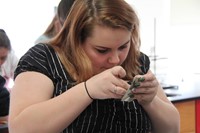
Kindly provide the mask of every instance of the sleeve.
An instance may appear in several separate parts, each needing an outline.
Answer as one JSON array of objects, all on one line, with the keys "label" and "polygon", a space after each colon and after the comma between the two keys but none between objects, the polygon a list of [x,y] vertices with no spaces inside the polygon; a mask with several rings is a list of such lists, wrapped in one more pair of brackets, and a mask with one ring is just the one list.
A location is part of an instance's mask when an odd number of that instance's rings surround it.
[{"label": "sleeve", "polygon": [[39,44],[35,45],[31,48],[21,57],[19,61],[16,70],[15,68],[14,79],[15,79],[17,75],[23,72],[28,71],[34,71],[39,72],[45,75],[53,80],[53,78],[50,66],[51,66],[49,60],[50,55],[51,57],[50,51],[54,49],[52,49],[50,50],[47,45],[43,44]]},{"label": "sleeve", "polygon": [[141,52],[139,60],[140,65],[141,64],[140,68],[141,66],[141,71],[142,73],[140,74],[146,74],[148,71],[150,67],[150,61],[149,57],[145,54]]}]

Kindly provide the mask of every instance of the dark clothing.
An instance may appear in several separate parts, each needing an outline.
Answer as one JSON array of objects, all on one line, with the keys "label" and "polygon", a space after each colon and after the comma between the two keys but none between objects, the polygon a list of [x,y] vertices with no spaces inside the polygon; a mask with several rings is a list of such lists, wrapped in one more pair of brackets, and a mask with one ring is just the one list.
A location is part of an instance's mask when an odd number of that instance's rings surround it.
[{"label": "dark clothing", "polygon": [[1,75],[0,78],[0,116],[2,117],[3,116],[7,116],[9,113],[9,109],[10,95],[9,91],[4,87],[6,81],[5,80]]},{"label": "dark clothing", "polygon": [[[95,100],[66,128],[62,133],[148,133],[152,128],[151,122],[147,114],[139,103],[135,100],[132,102],[122,102],[121,100],[111,99],[104,100]],[[52,81],[54,85],[55,89],[54,88],[53,98],[63,93],[67,90],[71,88],[73,81],[70,77],[67,71],[63,66],[58,56],[55,52],[50,46],[43,44],[39,44],[32,47],[20,60],[17,68],[15,72],[15,77],[22,72],[27,71],[36,71],[44,74],[49,77]],[[141,54],[140,62],[144,65],[141,68],[144,74],[146,73],[149,67],[149,59],[145,54]]]}]

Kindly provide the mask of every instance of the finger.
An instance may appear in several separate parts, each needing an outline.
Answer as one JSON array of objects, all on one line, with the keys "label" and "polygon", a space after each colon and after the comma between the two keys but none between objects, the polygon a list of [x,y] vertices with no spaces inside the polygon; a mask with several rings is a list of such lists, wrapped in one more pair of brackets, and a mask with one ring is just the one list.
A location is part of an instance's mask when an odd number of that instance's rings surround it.
[{"label": "finger", "polygon": [[111,93],[117,94],[117,86],[114,86],[111,91],[113,92]]},{"label": "finger", "polygon": [[145,81],[141,83],[140,82],[140,87],[143,88],[153,88],[159,85],[158,81],[157,80],[154,80],[150,81]]},{"label": "finger", "polygon": [[117,95],[119,95],[123,96],[126,92],[126,90],[125,89],[118,86],[114,86],[111,90],[111,92]]},{"label": "finger", "polygon": [[152,70],[150,70],[144,75],[143,75],[146,81],[152,81],[156,79],[155,75],[150,71]]},{"label": "finger", "polygon": [[126,76],[126,71],[120,66],[116,66],[112,68],[111,71],[113,75],[117,77],[122,78]]},{"label": "finger", "polygon": [[149,88],[137,88],[133,90],[133,93],[136,94],[147,94],[152,92],[153,91]]}]

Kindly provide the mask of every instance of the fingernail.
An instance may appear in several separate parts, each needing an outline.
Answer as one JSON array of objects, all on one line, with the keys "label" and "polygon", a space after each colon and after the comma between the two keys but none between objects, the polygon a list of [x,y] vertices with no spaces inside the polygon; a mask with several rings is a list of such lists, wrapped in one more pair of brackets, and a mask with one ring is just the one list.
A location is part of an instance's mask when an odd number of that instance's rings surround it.
[{"label": "fingernail", "polygon": [[134,82],[134,87],[136,88],[140,86],[140,83],[138,82]]},{"label": "fingernail", "polygon": [[134,94],[133,93],[129,93],[128,96],[130,97],[134,97]]},{"label": "fingernail", "polygon": [[140,82],[142,82],[146,79],[144,77],[140,77],[138,80]]}]

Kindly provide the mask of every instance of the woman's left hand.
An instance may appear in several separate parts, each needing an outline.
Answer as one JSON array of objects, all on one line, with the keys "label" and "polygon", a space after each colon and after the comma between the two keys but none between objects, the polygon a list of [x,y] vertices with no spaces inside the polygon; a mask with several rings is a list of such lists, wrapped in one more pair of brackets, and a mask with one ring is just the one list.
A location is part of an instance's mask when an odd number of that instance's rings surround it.
[{"label": "woman's left hand", "polygon": [[151,103],[151,102],[155,97],[157,93],[159,86],[159,84],[154,74],[149,70],[147,73],[148,74],[142,75],[137,75],[133,78],[138,78],[143,77],[145,80],[141,82],[139,82],[140,84],[137,88],[133,90],[133,92],[134,96],[141,105],[145,105]]}]

